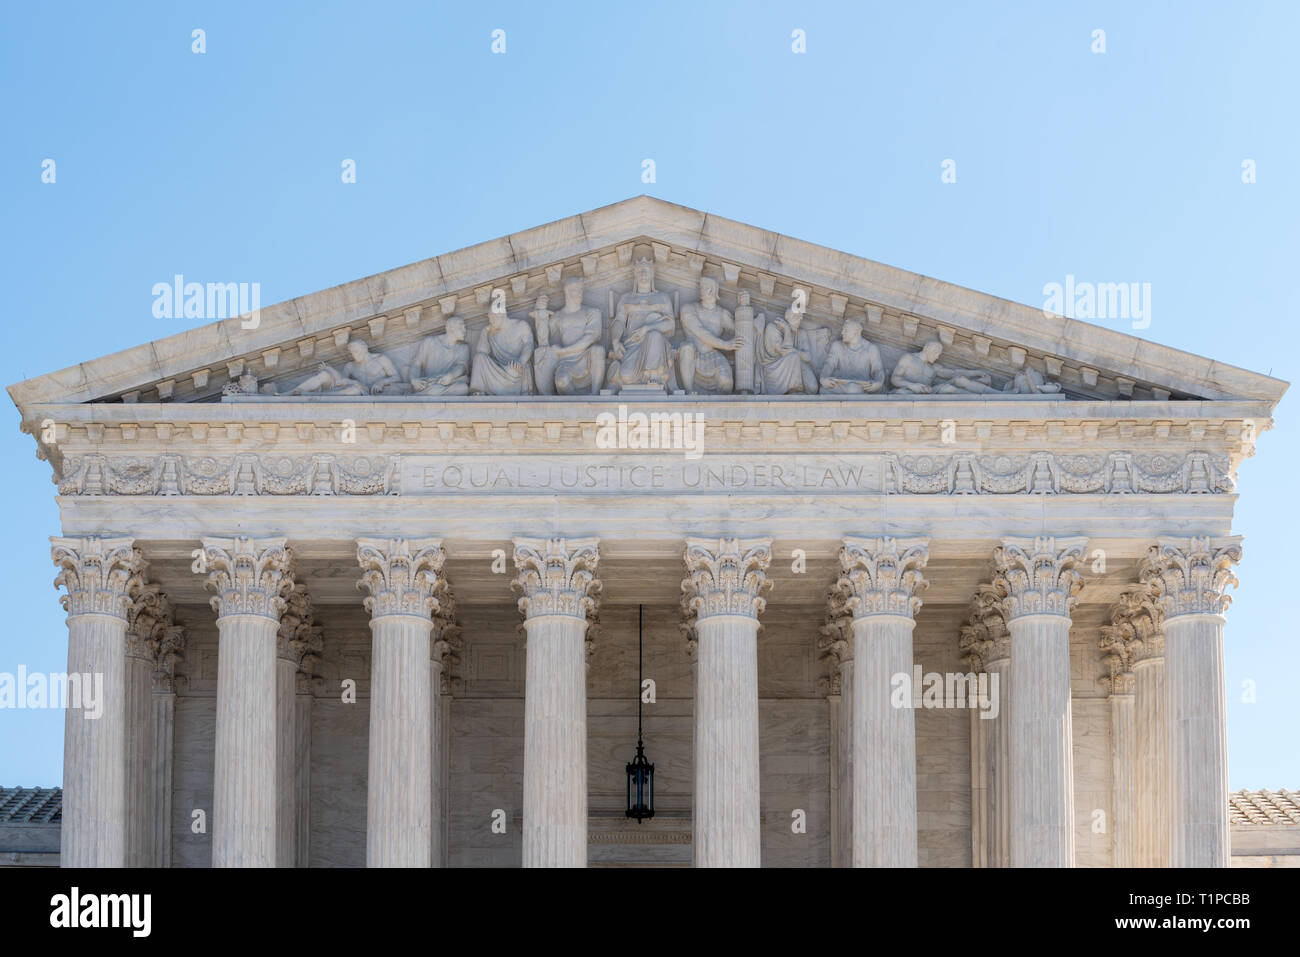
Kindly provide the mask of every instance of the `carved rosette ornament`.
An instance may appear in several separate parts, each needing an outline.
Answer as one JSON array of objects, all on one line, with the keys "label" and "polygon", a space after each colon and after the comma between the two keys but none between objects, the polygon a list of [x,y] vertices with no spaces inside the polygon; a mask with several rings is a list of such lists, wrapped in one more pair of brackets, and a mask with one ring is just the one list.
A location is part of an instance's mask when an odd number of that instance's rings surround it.
[{"label": "carved rosette ornament", "polygon": [[374,620],[389,615],[406,615],[431,620],[439,610],[438,592],[442,586],[442,572],[445,561],[445,551],[441,539],[357,539],[357,558],[363,572],[357,586],[370,592],[362,603]]},{"label": "carved rosette ornament", "polygon": [[928,538],[844,538],[840,552],[841,574],[838,587],[846,594],[846,608],[854,619],[878,615],[888,615],[913,618],[923,602],[917,593],[928,585],[922,574],[928,560]]},{"label": "carved rosette ornament", "polygon": [[205,564],[209,572],[205,587],[215,593],[209,602],[220,618],[237,615],[254,615],[278,621],[286,606],[285,596],[293,587],[294,558],[285,538],[256,539],[245,537],[230,539],[206,538],[202,540]]},{"label": "carved rosette ornament", "polygon": [[1151,587],[1154,601],[1166,619],[1193,614],[1222,615],[1232,601],[1226,590],[1229,585],[1236,587],[1238,581],[1232,573],[1232,566],[1240,561],[1243,555],[1240,537],[1215,538],[1198,536],[1185,539],[1162,539],[1151,549],[1139,568],[1139,578]]},{"label": "carved rosette ornament", "polygon": [[765,574],[771,560],[771,539],[720,539],[687,539],[684,556],[687,573],[682,582],[682,605],[687,618],[687,628],[702,619],[725,615],[757,619],[767,604],[762,594],[773,586]]},{"label": "carved rosette ornament", "polygon": [[517,571],[512,587],[521,594],[517,606],[527,619],[555,615],[578,618],[587,621],[589,616],[594,618],[601,589],[601,582],[595,577],[599,563],[598,538],[574,539],[557,538],[537,539],[516,538],[513,560]]},{"label": "carved rosette ornament", "polygon": [[55,588],[64,587],[67,593],[60,598],[60,604],[69,616],[99,613],[126,620],[130,603],[130,591],[141,583],[146,564],[140,551],[134,548],[132,538],[73,538],[51,537],[51,558],[60,569],[54,581]]},{"label": "carved rosette ornament", "polygon": [[1028,615],[1048,615],[1068,617],[1077,600],[1077,594],[1082,588],[1082,576],[1076,566],[1083,558],[1087,539],[1082,537],[1067,538],[1037,537],[1033,539],[1004,539],[1002,545],[995,549],[996,570],[993,583],[1001,594],[1004,614],[1008,622]]}]

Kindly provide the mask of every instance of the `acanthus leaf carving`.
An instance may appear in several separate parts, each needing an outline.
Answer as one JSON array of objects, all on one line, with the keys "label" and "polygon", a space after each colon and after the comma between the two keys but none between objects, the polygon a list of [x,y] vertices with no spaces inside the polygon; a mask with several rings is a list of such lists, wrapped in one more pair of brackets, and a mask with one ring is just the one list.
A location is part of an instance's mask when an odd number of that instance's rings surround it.
[{"label": "acanthus leaf carving", "polygon": [[1140,566],[1139,578],[1151,588],[1155,601],[1166,620],[1180,615],[1199,614],[1222,615],[1231,603],[1231,596],[1225,592],[1229,585],[1235,587],[1238,582],[1232,572],[1233,565],[1239,563],[1243,555],[1240,537],[1215,538],[1208,536],[1193,536],[1188,538],[1162,539],[1150,549]]},{"label": "acanthus leaf carving", "polygon": [[382,539],[362,538],[357,540],[357,559],[363,573],[357,587],[367,589],[368,595],[362,604],[373,619],[391,615],[403,615],[432,620],[439,607],[438,595],[442,586],[442,574],[446,555],[441,539]]},{"label": "acanthus leaf carving", "polygon": [[69,615],[90,614],[104,614],[126,620],[131,602],[130,591],[140,585],[147,564],[132,538],[102,538],[93,536],[82,538],[51,537],[51,558],[60,569],[54,581],[55,588],[62,586],[67,592],[60,598],[61,605]]},{"label": "acanthus leaf carving", "polygon": [[599,561],[599,540],[595,538],[570,539],[555,537],[551,538],[515,538],[513,561],[517,573],[511,587],[520,594],[517,606],[527,619],[551,615],[567,616],[587,621],[595,618],[602,582],[596,577]]},{"label": "acanthus leaf carving", "polygon": [[1007,622],[1023,616],[1043,614],[1069,617],[1082,587],[1082,577],[1076,566],[1083,558],[1086,538],[1060,538],[1039,536],[1033,539],[1005,539],[995,551],[996,573],[992,584],[1001,592]]},{"label": "acanthus leaf carving", "polygon": [[233,615],[255,615],[272,619],[277,625],[286,606],[285,595],[293,589],[294,558],[285,538],[254,539],[249,537],[203,539],[204,562],[209,574],[204,586],[215,593],[209,602],[220,618]]}]

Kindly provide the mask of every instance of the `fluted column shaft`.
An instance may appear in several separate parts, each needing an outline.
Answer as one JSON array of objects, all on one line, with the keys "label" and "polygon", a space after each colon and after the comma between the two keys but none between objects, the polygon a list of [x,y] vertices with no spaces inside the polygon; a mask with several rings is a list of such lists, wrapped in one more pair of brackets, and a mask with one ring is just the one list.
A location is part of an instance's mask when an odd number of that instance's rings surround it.
[{"label": "fluted column shaft", "polygon": [[276,773],[277,736],[276,643],[279,619],[285,605],[282,593],[292,587],[292,556],[283,539],[236,539],[204,539],[206,566],[211,569],[207,586],[216,593],[211,602],[218,613],[218,664],[212,840],[214,867],[273,867],[276,863],[277,780]]},{"label": "fluted column shaft", "polygon": [[297,734],[296,719],[297,662],[290,657],[280,654],[276,657],[275,694],[276,728],[276,867],[296,867],[297,822],[296,817]]},{"label": "fluted column shaft", "polygon": [[1162,656],[1143,658],[1134,664],[1136,721],[1135,784],[1136,797],[1134,839],[1134,867],[1166,867],[1170,865],[1171,803],[1169,744],[1169,713],[1165,676],[1165,660]]},{"label": "fluted column shaft", "polygon": [[853,745],[854,713],[853,701],[854,673],[852,657],[844,657],[839,662],[840,676],[839,720],[837,739],[838,806],[837,821],[838,825],[837,844],[841,858],[838,866],[852,866],[853,844],[853,796],[854,790],[853,761],[854,749]]},{"label": "fluted column shaft", "polygon": [[1111,817],[1113,841],[1113,866],[1126,868],[1136,866],[1136,834],[1137,830],[1136,809],[1136,742],[1137,738],[1135,697],[1130,674],[1125,690],[1112,691],[1110,695],[1112,738],[1112,784],[1113,804]]},{"label": "fluted column shaft", "polygon": [[429,646],[432,623],[429,619],[405,615],[390,615],[372,619],[371,707],[367,815],[367,867],[429,867],[432,844],[431,751],[432,704],[428,676]]},{"label": "fluted column shaft", "polygon": [[152,730],[153,758],[151,767],[154,798],[153,838],[151,842],[153,857],[148,866],[171,867],[171,821],[174,755],[173,757],[175,694],[169,689],[155,691],[152,697]]},{"label": "fluted column shaft", "polygon": [[442,867],[443,833],[442,823],[445,813],[442,797],[443,771],[441,682],[443,663],[439,654],[435,651],[429,661],[429,682],[432,716],[430,742],[430,770],[431,818],[430,867]]},{"label": "fluted column shaft", "polygon": [[1207,614],[1190,614],[1166,619],[1166,676],[1170,744],[1171,826],[1171,864],[1175,867],[1226,867],[1230,865],[1225,682],[1223,639],[1224,616]]},{"label": "fluted column shaft", "polygon": [[66,867],[122,867],[126,865],[125,748],[125,667],[124,660],[125,620],[105,614],[81,614],[68,617],[69,642],[68,659],[69,689],[75,680],[97,695],[101,715],[91,718],[92,709],[68,707],[65,714],[63,801],[60,864]]},{"label": "fluted column shaft", "polygon": [[154,867],[155,799],[153,725],[153,659],[131,649],[132,642],[127,642],[128,650],[124,663],[125,690],[126,828],[127,867]]},{"label": "fluted column shaft", "polygon": [[910,685],[913,660],[912,634],[915,621],[909,616],[878,614],[854,619],[853,751],[853,861],[855,867],[917,867],[916,760],[914,710],[909,707],[895,707],[891,700],[892,678],[899,674],[907,675]]},{"label": "fluted column shaft", "polygon": [[991,695],[996,687],[998,698],[998,712],[996,717],[986,720],[978,712],[974,719],[987,726],[988,792],[988,846],[987,865],[993,867],[1011,867],[1011,727],[1012,701],[1010,676],[1011,658],[1004,657],[990,660],[987,667]]},{"label": "fluted column shaft", "polygon": [[585,867],[587,859],[587,798],[585,620],[567,615],[544,615],[527,619],[523,821],[523,866],[528,867]]},{"label": "fluted column shaft", "polygon": [[275,638],[278,621],[258,615],[238,614],[218,618],[219,644],[213,818],[213,867],[273,867],[276,862],[276,671]]},{"label": "fluted column shaft", "polygon": [[1011,823],[1012,865],[1019,867],[1070,867],[1074,865],[1073,814],[1074,807],[1069,658],[1070,619],[1054,615],[1027,615],[1008,622],[1012,640],[1011,681],[1016,690],[1015,706],[1011,718]]},{"label": "fluted column shaft", "polygon": [[61,602],[68,615],[67,699],[65,716],[63,799],[60,864],[66,867],[123,867],[127,862],[125,754],[126,695],[125,640],[129,590],[137,584],[144,563],[131,538],[51,538],[51,556],[60,569],[54,585],[67,588]]},{"label": "fluted column shaft", "polygon": [[694,769],[695,817],[693,824],[694,858],[696,867],[756,867],[760,865],[761,843],[759,791],[759,743],[757,661],[758,619],[735,615],[721,615],[700,619],[696,624],[698,642],[694,717],[696,749]]}]

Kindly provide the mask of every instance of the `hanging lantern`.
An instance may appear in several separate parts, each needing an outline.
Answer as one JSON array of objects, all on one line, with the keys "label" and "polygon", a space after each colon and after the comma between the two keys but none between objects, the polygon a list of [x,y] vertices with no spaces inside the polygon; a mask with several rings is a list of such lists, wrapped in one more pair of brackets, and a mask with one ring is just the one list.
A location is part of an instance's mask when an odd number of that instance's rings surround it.
[{"label": "hanging lantern", "polygon": [[645,758],[642,734],[642,728],[643,610],[638,606],[638,680],[637,689],[638,711],[638,744],[635,758],[626,765],[627,781],[627,805],[626,816],[641,821],[654,816],[654,794],[653,789],[654,765]]}]

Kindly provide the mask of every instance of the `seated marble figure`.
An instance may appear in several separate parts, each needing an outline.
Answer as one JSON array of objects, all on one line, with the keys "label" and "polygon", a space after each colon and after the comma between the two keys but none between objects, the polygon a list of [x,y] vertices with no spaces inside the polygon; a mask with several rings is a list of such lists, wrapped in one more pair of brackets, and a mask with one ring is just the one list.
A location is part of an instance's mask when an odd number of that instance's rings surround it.
[{"label": "seated marble figure", "polygon": [[466,328],[463,320],[454,316],[446,320],[444,331],[441,336],[429,336],[421,342],[409,371],[411,392],[416,395],[440,395],[459,396],[469,394],[470,351],[466,341]]},{"label": "seated marble figure", "polygon": [[1026,394],[1056,394],[1061,392],[1062,388],[1059,383],[1047,382],[1044,376],[1028,366],[1024,366],[1003,389],[1003,393]]},{"label": "seated marble figure", "polygon": [[653,261],[647,258],[635,262],[633,268],[634,288],[619,298],[611,326],[611,360],[609,364],[607,381],[610,388],[617,390],[639,386],[667,389],[671,380],[671,351],[670,341],[676,326],[673,302],[669,294],[655,289]]},{"label": "seated marble figure", "polygon": [[513,396],[535,394],[532,364],[535,342],[533,332],[526,322],[510,318],[505,307],[504,289],[493,289],[487,326],[480,335],[474,354],[471,371],[470,394]]},{"label": "seated marble figure", "polygon": [[841,340],[831,343],[820,377],[821,392],[825,394],[870,394],[882,392],[885,385],[885,371],[878,347],[864,338],[862,321],[851,317],[844,322],[841,332]]},{"label": "seated marble figure", "polygon": [[598,394],[605,382],[606,353],[602,344],[603,318],[601,309],[583,305],[584,281],[574,276],[563,283],[565,303],[559,312],[549,312],[547,297],[540,297],[537,308],[532,315],[536,324],[536,347],[533,358],[537,390],[545,395]]},{"label": "seated marble figure", "polygon": [[762,392],[768,395],[782,395],[795,393],[816,394],[819,389],[818,377],[814,367],[812,343],[807,330],[801,328],[802,310],[792,307],[786,310],[784,317],[767,322],[756,343],[756,361],[761,372]]},{"label": "seated marble figure", "polygon": [[929,394],[933,393],[950,394],[960,393],[977,394],[997,393],[998,389],[992,388],[990,374],[981,370],[956,369],[940,365],[937,361],[943,350],[942,343],[937,340],[930,340],[917,353],[907,353],[900,357],[890,379],[893,393]]}]

